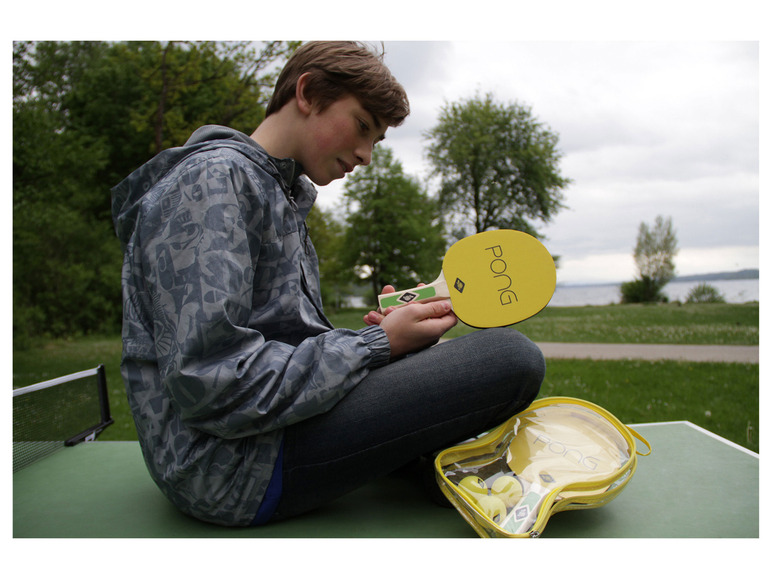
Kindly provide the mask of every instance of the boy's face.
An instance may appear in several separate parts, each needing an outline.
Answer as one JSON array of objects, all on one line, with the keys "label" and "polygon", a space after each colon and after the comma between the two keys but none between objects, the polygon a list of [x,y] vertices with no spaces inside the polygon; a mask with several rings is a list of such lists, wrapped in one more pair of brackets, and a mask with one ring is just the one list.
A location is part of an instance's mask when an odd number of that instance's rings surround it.
[{"label": "boy's face", "polygon": [[352,171],[358,165],[369,165],[371,158],[373,146],[385,137],[385,130],[370,113],[365,110],[356,97],[347,96],[332,103],[320,112],[315,107],[307,119],[305,146],[297,159],[302,165],[307,176],[317,185],[324,186]]}]

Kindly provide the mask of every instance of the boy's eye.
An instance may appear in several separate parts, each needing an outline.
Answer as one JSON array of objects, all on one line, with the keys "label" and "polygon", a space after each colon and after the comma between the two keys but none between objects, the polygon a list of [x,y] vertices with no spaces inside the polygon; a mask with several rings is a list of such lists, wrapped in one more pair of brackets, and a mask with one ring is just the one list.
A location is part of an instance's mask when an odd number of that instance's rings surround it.
[{"label": "boy's eye", "polygon": [[[357,116],[357,121],[361,134],[366,137],[371,135],[371,127],[369,122]],[[384,134],[377,135],[377,133],[372,142],[373,147],[377,145],[381,141],[385,138]]]}]

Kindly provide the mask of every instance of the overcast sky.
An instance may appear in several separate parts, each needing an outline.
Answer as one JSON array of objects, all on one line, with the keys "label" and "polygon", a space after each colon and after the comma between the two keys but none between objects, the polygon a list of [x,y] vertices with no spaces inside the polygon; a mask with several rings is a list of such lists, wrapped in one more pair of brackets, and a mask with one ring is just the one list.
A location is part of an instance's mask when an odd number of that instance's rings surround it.
[{"label": "overcast sky", "polygon": [[[531,107],[533,115],[559,135],[562,174],[574,182],[564,191],[566,208],[549,224],[540,228],[550,251],[561,256],[559,283],[626,281],[637,274],[632,255],[640,222],[653,223],[657,214],[672,217],[680,248],[676,261],[678,275],[759,267],[759,55],[757,42],[650,41],[646,42],[481,42],[385,41],[386,62],[408,93],[413,111],[402,127],[388,131],[385,144],[391,147],[407,172],[423,180],[429,177],[422,134],[436,124],[439,111],[445,103],[489,92],[500,102],[517,102]],[[326,208],[335,206],[342,189],[342,181],[321,189],[319,203]]]}]

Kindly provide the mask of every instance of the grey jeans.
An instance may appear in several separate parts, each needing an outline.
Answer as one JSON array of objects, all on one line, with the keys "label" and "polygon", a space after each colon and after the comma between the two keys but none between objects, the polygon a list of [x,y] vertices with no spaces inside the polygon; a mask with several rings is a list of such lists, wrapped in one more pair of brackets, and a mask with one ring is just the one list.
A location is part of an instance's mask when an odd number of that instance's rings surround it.
[{"label": "grey jeans", "polygon": [[314,509],[402,466],[416,458],[453,445],[496,426],[528,406],[537,395],[545,373],[544,358],[537,345],[510,327],[479,331],[438,345],[375,370],[330,411],[287,428],[285,432],[281,497],[271,520],[285,519]]}]

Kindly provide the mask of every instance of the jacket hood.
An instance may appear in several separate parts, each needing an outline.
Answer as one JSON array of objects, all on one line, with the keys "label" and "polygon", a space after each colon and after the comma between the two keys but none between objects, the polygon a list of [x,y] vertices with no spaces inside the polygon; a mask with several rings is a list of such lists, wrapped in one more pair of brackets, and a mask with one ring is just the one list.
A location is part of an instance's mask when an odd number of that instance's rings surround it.
[{"label": "jacket hood", "polygon": [[259,164],[275,169],[274,177],[279,181],[288,193],[299,179],[303,171],[299,163],[291,159],[276,159],[270,156],[255,141],[245,134],[230,128],[213,125],[208,125],[197,129],[183,146],[164,150],[132,173],[112,189],[112,213],[116,234],[123,245],[127,244],[134,230],[142,198],[181,162],[193,154],[222,147],[233,148]]}]

